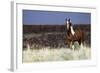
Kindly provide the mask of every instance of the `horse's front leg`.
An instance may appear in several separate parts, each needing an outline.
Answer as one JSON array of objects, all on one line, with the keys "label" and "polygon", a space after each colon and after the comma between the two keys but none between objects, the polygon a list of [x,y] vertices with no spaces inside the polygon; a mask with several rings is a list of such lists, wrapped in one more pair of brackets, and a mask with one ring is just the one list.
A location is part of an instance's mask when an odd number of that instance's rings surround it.
[{"label": "horse's front leg", "polygon": [[67,42],[68,48],[70,48],[70,41],[68,39]]},{"label": "horse's front leg", "polygon": [[68,48],[72,48],[72,41],[70,39],[68,42]]}]

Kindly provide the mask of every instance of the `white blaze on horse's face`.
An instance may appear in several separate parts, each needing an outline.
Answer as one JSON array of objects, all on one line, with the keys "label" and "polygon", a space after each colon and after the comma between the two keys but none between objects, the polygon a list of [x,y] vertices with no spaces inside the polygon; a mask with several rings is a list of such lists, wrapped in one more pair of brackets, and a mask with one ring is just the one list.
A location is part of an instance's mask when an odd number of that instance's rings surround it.
[{"label": "white blaze on horse's face", "polygon": [[69,29],[69,21],[67,21],[67,29]]},{"label": "white blaze on horse's face", "polygon": [[69,28],[71,28],[71,32],[74,37],[75,32],[72,26]]}]

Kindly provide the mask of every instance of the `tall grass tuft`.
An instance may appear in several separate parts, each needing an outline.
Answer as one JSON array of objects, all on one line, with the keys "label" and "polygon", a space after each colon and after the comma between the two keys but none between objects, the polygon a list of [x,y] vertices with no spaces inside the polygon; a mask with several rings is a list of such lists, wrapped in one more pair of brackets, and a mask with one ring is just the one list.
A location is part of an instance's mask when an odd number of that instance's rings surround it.
[{"label": "tall grass tuft", "polygon": [[41,49],[36,49],[28,50],[30,49],[26,50],[23,50],[22,55],[23,64],[24,63],[38,62],[51,61],[60,61],[75,60],[79,60],[90,59],[91,57],[91,49],[86,47],[82,48],[79,48],[79,50],[74,50],[74,51],[68,48],[54,48],[50,49],[50,47],[46,47]]}]

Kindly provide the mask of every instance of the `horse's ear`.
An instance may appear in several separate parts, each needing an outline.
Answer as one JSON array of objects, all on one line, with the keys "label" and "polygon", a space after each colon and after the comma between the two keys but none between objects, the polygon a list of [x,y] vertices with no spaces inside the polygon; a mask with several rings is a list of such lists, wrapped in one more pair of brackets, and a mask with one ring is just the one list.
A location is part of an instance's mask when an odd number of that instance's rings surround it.
[{"label": "horse's ear", "polygon": [[70,18],[68,20],[70,23]]},{"label": "horse's ear", "polygon": [[67,17],[65,20],[65,24],[67,24]]},{"label": "horse's ear", "polygon": [[64,20],[67,21],[67,18]]}]

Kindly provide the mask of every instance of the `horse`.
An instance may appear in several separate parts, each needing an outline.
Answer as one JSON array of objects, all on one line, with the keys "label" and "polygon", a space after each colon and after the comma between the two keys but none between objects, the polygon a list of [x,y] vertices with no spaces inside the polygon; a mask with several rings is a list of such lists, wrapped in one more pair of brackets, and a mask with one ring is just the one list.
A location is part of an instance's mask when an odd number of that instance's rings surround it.
[{"label": "horse", "polygon": [[69,19],[65,19],[65,21],[67,32],[67,42],[68,48],[72,48],[73,50],[72,46],[74,46],[74,43],[77,42],[78,42],[79,46],[81,46],[83,44],[84,40],[84,31],[82,31],[79,27],[74,30],[73,27],[73,25],[70,19],[69,17]]}]

